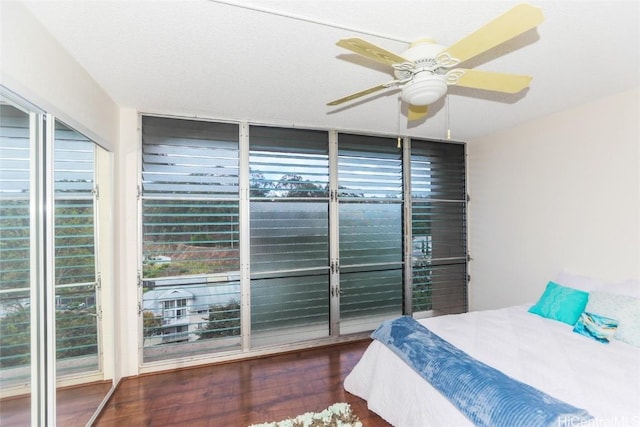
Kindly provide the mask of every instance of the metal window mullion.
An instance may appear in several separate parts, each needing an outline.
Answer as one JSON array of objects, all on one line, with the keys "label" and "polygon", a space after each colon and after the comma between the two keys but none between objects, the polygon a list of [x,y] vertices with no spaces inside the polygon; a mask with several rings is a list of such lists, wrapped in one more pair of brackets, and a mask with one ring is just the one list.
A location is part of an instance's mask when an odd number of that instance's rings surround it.
[{"label": "metal window mullion", "polygon": [[29,155],[30,159],[29,178],[30,208],[30,229],[29,234],[30,242],[30,350],[31,384],[31,425],[35,426],[42,425],[46,414],[46,398],[44,394],[46,379],[43,366],[40,362],[44,344],[41,331],[43,324],[39,308],[44,297],[42,290],[38,284],[43,282],[44,270],[42,263],[41,249],[43,244],[43,225],[39,213],[41,211],[40,194],[43,190],[39,184],[42,172],[40,151],[43,147],[42,124],[42,116],[35,113],[29,113]]},{"label": "metal window mullion", "polygon": [[54,149],[55,122],[52,115],[46,115],[46,123],[42,114],[30,113],[31,169],[30,189],[31,193],[31,249],[32,253],[31,294],[31,385],[32,389],[31,406],[31,424],[35,426],[56,426],[56,383],[55,308],[55,251],[54,190],[53,157]]},{"label": "metal window mullion", "polygon": [[56,423],[56,346],[55,285],[55,178],[54,170],[55,160],[54,154],[55,138],[55,119],[53,115],[47,113],[46,125],[44,166],[45,170],[44,183],[45,221],[45,250],[46,280],[44,284],[45,292],[45,308],[46,336],[47,342],[46,346],[47,392],[49,398],[47,404],[47,426],[55,427]]},{"label": "metal window mullion", "polygon": [[339,290],[340,282],[339,255],[339,227],[338,192],[338,135],[337,131],[329,131],[329,186],[330,190],[329,205],[329,257],[330,261],[329,280],[329,296],[330,318],[329,332],[331,336],[339,336],[340,332],[340,294]]},{"label": "metal window mullion", "polygon": [[240,271],[241,305],[240,310],[240,318],[242,347],[243,351],[249,351],[251,343],[251,292],[250,249],[250,179],[249,156],[250,152],[249,141],[249,126],[247,122],[241,122],[239,130],[239,219]]},{"label": "metal window mullion", "polygon": [[404,262],[403,299],[403,314],[408,315],[413,315],[413,266],[412,249],[413,245],[412,220],[411,174],[411,139],[404,136],[403,147],[403,198],[404,202],[403,209],[403,214]]},{"label": "metal window mullion", "polygon": [[[102,255],[108,255],[102,251],[103,247],[101,228],[107,221],[107,217],[102,214],[101,209],[103,206],[101,202],[101,196],[108,199],[108,195],[100,193],[102,183],[100,179],[101,174],[100,165],[100,148],[93,145],[93,189],[92,193],[93,211],[94,278],[95,282],[94,294],[96,307],[96,351],[98,358],[98,368],[99,372],[104,372],[104,347],[102,341],[104,336],[102,328],[103,324],[103,293],[102,284],[104,272],[102,268]],[[108,189],[103,192],[108,192]]]}]

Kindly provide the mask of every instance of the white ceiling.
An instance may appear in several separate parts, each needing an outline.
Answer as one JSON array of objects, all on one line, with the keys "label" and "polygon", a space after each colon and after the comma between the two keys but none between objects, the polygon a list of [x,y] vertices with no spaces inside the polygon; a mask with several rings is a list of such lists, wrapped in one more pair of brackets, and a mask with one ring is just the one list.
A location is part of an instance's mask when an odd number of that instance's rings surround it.
[{"label": "white ceiling", "polygon": [[454,139],[466,141],[546,115],[640,85],[640,1],[540,1],[531,3],[542,8],[546,21],[538,27],[462,65],[467,67],[534,76],[530,88],[514,97],[450,86],[447,109],[444,98],[433,105],[427,118],[407,127],[405,112],[400,113],[399,90],[388,90],[336,108],[325,106],[328,101],[393,79],[387,68],[334,45],[338,39],[357,36],[400,54],[411,40],[429,36],[447,47],[519,2],[510,1],[340,0],[307,1],[295,0],[167,0],[89,1],[75,0],[28,1],[27,5],[34,15],[118,104],[144,112],[251,121],[274,124],[444,138],[448,121]]}]

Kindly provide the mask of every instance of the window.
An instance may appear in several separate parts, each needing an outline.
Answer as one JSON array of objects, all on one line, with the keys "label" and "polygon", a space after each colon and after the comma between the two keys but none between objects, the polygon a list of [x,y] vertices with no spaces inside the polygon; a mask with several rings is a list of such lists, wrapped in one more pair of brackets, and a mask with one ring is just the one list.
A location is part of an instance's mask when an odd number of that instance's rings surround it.
[{"label": "window", "polygon": [[[232,124],[143,116],[142,121],[142,144],[143,159],[141,205],[143,220],[142,308],[143,312],[144,360],[149,361],[193,354],[209,353],[213,350],[228,350],[240,346],[240,289],[239,280],[240,262],[239,237],[239,126]],[[177,342],[189,343],[174,348],[166,345]]]},{"label": "window", "polygon": [[412,312],[427,312],[433,315],[459,313],[467,311],[467,287],[461,284],[466,284],[467,273],[465,160],[464,145],[458,144],[448,144],[413,139],[411,143],[411,184],[412,272]]},{"label": "window", "polygon": [[1,103],[0,108],[0,257],[2,266],[0,270],[0,304],[0,368],[3,372],[2,389],[29,382],[31,357],[30,315],[31,305],[31,277],[30,273],[31,259],[31,225],[30,214],[31,180],[30,176],[32,151],[30,141],[30,116],[28,112],[7,103]]},{"label": "window", "polygon": [[340,134],[338,140],[338,181],[340,261],[340,312],[342,333],[357,332],[374,329],[382,320],[402,314],[403,268],[403,204],[402,149],[398,148],[396,139],[348,134]]},{"label": "window", "polygon": [[98,300],[97,289],[95,222],[95,144],[84,136],[56,120],[54,149],[55,209],[55,281],[58,375],[99,369],[99,361],[97,309]]},{"label": "window", "polygon": [[163,312],[162,313],[163,324],[173,324],[175,320],[181,320],[186,318],[186,314],[187,312],[186,307],[187,299],[183,299],[162,301]]},{"label": "window", "polygon": [[[56,120],[55,125],[55,139],[53,143],[55,281],[56,349],[59,375],[99,370],[97,317],[95,219],[95,184],[94,175],[95,143]],[[30,185],[31,163],[29,115],[10,105],[1,105],[2,122],[0,146],[2,169],[0,204],[2,267],[0,274],[0,288],[3,292],[1,326],[2,324],[0,365],[3,369],[12,368],[10,372],[15,372],[15,378],[10,374],[3,378],[3,385],[7,386],[15,382],[23,383],[30,372],[19,367],[28,367],[30,359],[29,331],[31,306],[30,286],[45,286],[44,283],[31,284],[30,263],[32,248],[30,240]]]},{"label": "window", "polygon": [[255,347],[329,336],[329,180],[328,133],[321,131],[250,126],[250,159],[249,163],[251,182],[250,193],[251,343]]},{"label": "window", "polygon": [[399,145],[397,138],[314,130],[143,116],[142,123],[142,307],[145,362],[202,354],[246,351],[313,340],[329,341],[341,335],[372,331],[381,321],[404,313],[424,316],[466,311],[466,232],[465,145],[412,139]]}]

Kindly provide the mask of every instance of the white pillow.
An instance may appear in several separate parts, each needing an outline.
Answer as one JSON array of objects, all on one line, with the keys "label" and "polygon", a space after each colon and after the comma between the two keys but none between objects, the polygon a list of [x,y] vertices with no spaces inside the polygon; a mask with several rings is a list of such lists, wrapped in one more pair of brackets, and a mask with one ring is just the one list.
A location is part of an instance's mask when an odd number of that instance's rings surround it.
[{"label": "white pillow", "polygon": [[605,282],[597,279],[572,273],[566,270],[559,272],[553,281],[558,284],[568,287],[588,292],[601,289],[606,286]]},{"label": "white pillow", "polygon": [[614,338],[640,348],[640,299],[625,295],[596,291],[589,293],[589,299],[585,311],[614,319],[619,322]]},{"label": "white pillow", "polygon": [[640,280],[630,279],[623,282],[615,283],[606,285],[600,290],[609,293],[629,296],[635,298],[640,298]]}]

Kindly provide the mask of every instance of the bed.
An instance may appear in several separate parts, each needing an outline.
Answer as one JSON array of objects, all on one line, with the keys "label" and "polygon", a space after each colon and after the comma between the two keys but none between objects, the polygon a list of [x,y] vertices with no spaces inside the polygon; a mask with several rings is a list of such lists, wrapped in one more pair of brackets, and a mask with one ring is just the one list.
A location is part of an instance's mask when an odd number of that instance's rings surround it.
[{"label": "bed", "polygon": [[[499,309],[420,319],[419,323],[470,356],[500,371],[505,375],[578,408],[585,409],[593,418],[588,420],[566,419],[566,426],[640,426],[640,342],[640,330],[636,322],[640,322],[640,300],[638,293],[639,281],[629,281],[621,286],[598,285],[562,273],[559,279],[550,282],[571,293],[575,291],[587,293],[588,298],[582,308],[571,308],[580,311],[579,317],[587,310],[605,312],[607,318],[622,317],[626,327],[624,341],[612,334],[608,343],[599,342],[594,337],[575,333],[573,325],[546,315],[530,312],[533,306],[539,305],[549,290],[549,284],[537,303]],[[366,400],[369,408],[396,427],[450,426],[475,425],[437,390],[388,347],[375,339],[343,383],[347,391]],[[557,297],[549,307],[558,310]],[[599,303],[605,299],[614,306]]]}]

